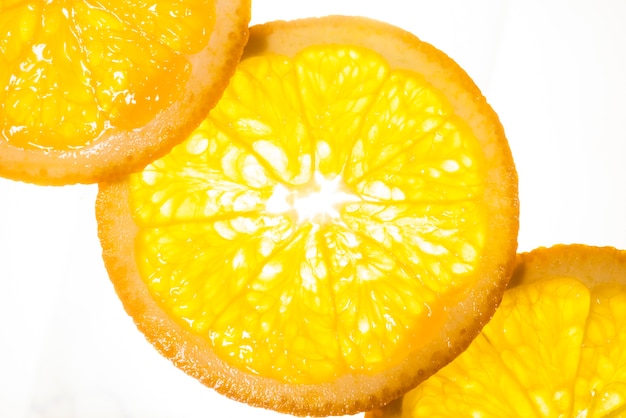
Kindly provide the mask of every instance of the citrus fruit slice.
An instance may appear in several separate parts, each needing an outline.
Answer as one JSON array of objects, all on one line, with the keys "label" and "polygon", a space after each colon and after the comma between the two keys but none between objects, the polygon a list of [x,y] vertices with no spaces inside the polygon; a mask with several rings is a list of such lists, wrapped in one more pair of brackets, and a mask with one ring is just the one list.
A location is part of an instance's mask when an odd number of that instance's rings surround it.
[{"label": "citrus fruit slice", "polygon": [[549,248],[542,248],[520,255],[510,285],[496,314],[466,351],[444,368],[399,400],[378,411],[367,413],[367,418],[434,417],[458,417],[462,416],[485,417],[620,417],[626,414],[626,252],[607,247],[591,247],[580,245],[560,245]]},{"label": "citrus fruit slice", "polygon": [[159,0],[148,2],[137,0],[66,1],[13,0],[0,2],[0,176],[39,184],[54,185],[95,182],[128,174],[167,152],[173,145],[182,141],[200,122],[219,98],[240,57],[248,35],[247,28],[250,18],[250,0]]},{"label": "citrus fruit slice", "polygon": [[509,148],[498,118],[467,75],[443,53],[398,28],[362,17],[327,17],[253,26],[244,57],[219,103],[186,141],[126,180],[100,184],[96,211],[104,259],[110,276],[126,308],[148,339],[180,368],[228,396],[258,406],[298,415],[351,414],[389,402],[428,376],[465,349],[497,307],[514,263],[518,225],[517,177]]}]

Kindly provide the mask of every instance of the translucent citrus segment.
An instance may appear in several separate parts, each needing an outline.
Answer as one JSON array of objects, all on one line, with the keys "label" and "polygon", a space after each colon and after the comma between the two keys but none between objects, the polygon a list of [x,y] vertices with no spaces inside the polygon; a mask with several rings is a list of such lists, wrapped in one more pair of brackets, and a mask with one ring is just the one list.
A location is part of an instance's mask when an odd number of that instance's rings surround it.
[{"label": "translucent citrus segment", "polygon": [[453,112],[445,99],[417,73],[390,70],[381,55],[355,46],[307,47],[294,57],[271,55],[243,60],[221,100],[205,122],[181,145],[131,178],[131,206],[140,230],[136,251],[140,271],[155,298],[171,316],[197,334],[209,338],[216,352],[226,361],[255,374],[298,383],[315,383],[334,379],[348,372],[377,373],[405,359],[415,349],[431,341],[447,318],[446,310],[457,302],[456,290],[471,287],[485,240],[486,217],[480,202],[483,196],[484,168],[482,151],[472,133]]},{"label": "translucent citrus segment", "polygon": [[606,284],[597,288],[592,292],[590,309],[585,330],[585,339],[582,345],[580,357],[580,364],[574,387],[574,400],[571,416],[602,417],[626,415],[626,349],[626,284]]},{"label": "translucent citrus segment", "polygon": [[[331,177],[342,175],[349,181],[347,170],[348,157],[354,150],[356,138],[361,138],[366,127],[364,121],[381,90],[385,81],[389,79],[389,65],[379,56],[371,51],[355,48],[331,49],[324,47],[312,48],[300,53],[294,59],[294,70],[301,93],[304,121],[314,139],[316,154],[316,169]],[[363,163],[362,158],[358,157],[357,163]],[[387,103],[381,103],[382,107],[386,108]]]},{"label": "translucent citrus segment", "polygon": [[40,1],[4,2],[0,9],[0,84],[0,139],[19,147],[64,150],[84,147],[112,128],[130,129],[142,126],[154,118],[157,113],[179,99],[190,72],[190,64],[185,56],[203,49],[213,28],[215,16],[215,1],[130,1],[126,0],[92,1],[79,0],[53,1]]},{"label": "translucent citrus segment", "polygon": [[392,405],[383,410],[370,413],[369,417],[450,417],[467,416],[486,417],[617,417],[626,414],[626,287],[626,253],[607,248],[576,246],[557,246],[549,249],[540,249],[525,256],[517,269],[519,276],[515,286],[507,291],[495,315],[465,352],[444,368],[404,396],[400,412]]}]

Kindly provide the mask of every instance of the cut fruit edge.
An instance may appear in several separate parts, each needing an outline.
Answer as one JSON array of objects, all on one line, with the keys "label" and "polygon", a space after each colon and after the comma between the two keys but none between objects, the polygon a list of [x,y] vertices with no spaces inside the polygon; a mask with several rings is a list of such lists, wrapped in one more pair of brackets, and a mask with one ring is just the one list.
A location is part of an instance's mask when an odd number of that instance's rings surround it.
[{"label": "cut fruit edge", "polygon": [[159,112],[153,120],[141,127],[130,130],[112,129],[97,140],[83,148],[64,150],[27,149],[15,146],[6,141],[0,140],[0,176],[10,179],[43,185],[89,184],[120,179],[131,172],[139,170],[152,161],[166,154],[171,148],[185,139],[217,103],[235,70],[249,35],[248,28],[251,11],[251,0],[215,0],[216,22],[208,44],[202,50],[187,57],[191,65],[191,74],[185,85],[185,91],[181,99]]},{"label": "cut fruit edge", "polygon": [[169,317],[152,298],[139,273],[135,260],[134,240],[139,230],[130,214],[128,180],[100,184],[97,202],[97,213],[99,236],[103,244],[103,256],[107,270],[124,307],[150,342],[177,366],[206,385],[231,398],[256,406],[296,415],[334,415],[353,414],[381,406],[398,397],[451,361],[467,347],[498,306],[514,265],[517,240],[519,206],[517,194],[517,175],[501,124],[475,84],[455,62],[430,45],[419,40],[413,35],[387,24],[369,19],[339,16],[287,22],[279,21],[252,27],[250,39],[242,58],[273,52],[290,55],[310,44],[329,44],[344,43],[372,49],[382,55],[393,68],[404,68],[420,72],[451,101],[456,113],[467,122],[480,142],[486,158],[491,164],[486,176],[485,204],[487,208],[486,249],[477,268],[481,277],[476,286],[468,291],[461,303],[448,313],[451,319],[441,331],[440,337],[422,347],[398,365],[376,376],[356,374],[347,375],[328,383],[293,385],[250,374],[233,367],[215,354],[206,339],[190,333]]}]

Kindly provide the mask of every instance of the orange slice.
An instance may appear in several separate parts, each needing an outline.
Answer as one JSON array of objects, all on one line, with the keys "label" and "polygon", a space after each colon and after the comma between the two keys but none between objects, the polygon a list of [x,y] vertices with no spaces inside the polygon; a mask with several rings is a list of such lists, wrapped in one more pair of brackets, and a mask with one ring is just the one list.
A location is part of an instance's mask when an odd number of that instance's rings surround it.
[{"label": "orange slice", "polygon": [[481,417],[620,417],[626,414],[626,252],[608,247],[591,247],[580,245],[561,245],[550,248],[541,248],[519,256],[513,279],[496,314],[466,351],[446,367],[399,400],[380,410],[367,414],[367,418],[442,417],[476,416]]},{"label": "orange slice", "polygon": [[518,225],[517,175],[499,120],[468,76],[440,51],[397,28],[361,17],[331,17],[253,26],[244,57],[218,105],[184,143],[124,181],[101,184],[96,208],[106,267],[127,311],[156,348],[183,370],[226,395],[254,405],[299,415],[351,414],[394,399],[450,361],[468,345],[497,307],[514,263]]},{"label": "orange slice", "polygon": [[179,1],[83,0],[49,1],[11,0],[0,2],[0,176],[39,184],[58,185],[74,183],[91,183],[124,175],[141,168],[179,143],[196,127],[218,100],[235,68],[247,39],[250,8],[250,0],[183,0]]}]

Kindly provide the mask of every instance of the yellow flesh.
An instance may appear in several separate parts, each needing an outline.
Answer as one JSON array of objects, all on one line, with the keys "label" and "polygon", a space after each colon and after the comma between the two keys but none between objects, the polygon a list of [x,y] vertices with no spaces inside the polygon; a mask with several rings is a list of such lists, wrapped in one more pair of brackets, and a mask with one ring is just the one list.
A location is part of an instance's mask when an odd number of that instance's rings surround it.
[{"label": "yellow flesh", "polygon": [[380,56],[367,50],[346,46],[309,47],[292,58],[274,55],[251,58],[243,61],[221,100],[209,117],[184,143],[131,178],[131,202],[136,223],[141,229],[136,246],[139,269],[153,296],[169,314],[194,333],[207,337],[220,357],[236,367],[287,382],[319,383],[350,372],[375,373],[401,361],[410,351],[428,342],[446,318],[446,304],[454,304],[463,288],[471,287],[484,242],[485,216],[482,202],[484,167],[480,146],[466,126],[453,114],[445,99],[417,74],[391,70]]},{"label": "yellow flesh", "polygon": [[158,112],[177,100],[190,71],[186,55],[199,51],[206,43],[214,24],[214,4],[212,0],[171,1],[119,0],[36,0],[32,1],[4,1],[0,7],[0,87],[0,117],[0,139],[22,148],[68,149],[86,146],[110,128],[130,129],[141,126],[153,119]]},{"label": "yellow flesh", "polygon": [[623,349],[626,344],[626,285],[601,285],[591,291],[576,279],[565,277],[553,277],[506,291],[501,305],[491,321],[463,354],[404,398],[403,417],[456,417],[461,416],[484,417],[617,417],[626,413],[626,354]]}]

